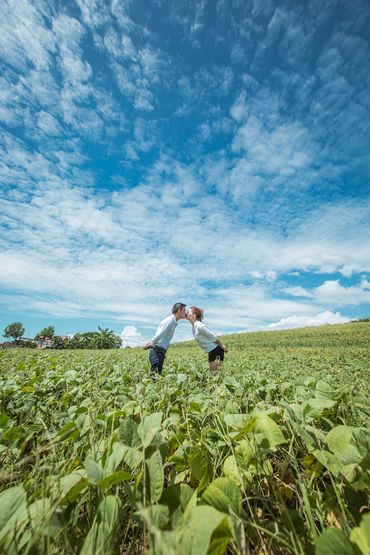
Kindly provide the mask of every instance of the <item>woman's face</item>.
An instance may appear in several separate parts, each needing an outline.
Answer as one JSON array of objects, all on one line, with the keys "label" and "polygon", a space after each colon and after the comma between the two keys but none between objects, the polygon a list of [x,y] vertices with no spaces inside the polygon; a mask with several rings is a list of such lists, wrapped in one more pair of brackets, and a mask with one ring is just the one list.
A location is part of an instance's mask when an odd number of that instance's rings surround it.
[{"label": "woman's face", "polygon": [[196,320],[196,317],[194,313],[190,310],[189,309],[187,317],[189,321],[190,321],[193,325]]}]

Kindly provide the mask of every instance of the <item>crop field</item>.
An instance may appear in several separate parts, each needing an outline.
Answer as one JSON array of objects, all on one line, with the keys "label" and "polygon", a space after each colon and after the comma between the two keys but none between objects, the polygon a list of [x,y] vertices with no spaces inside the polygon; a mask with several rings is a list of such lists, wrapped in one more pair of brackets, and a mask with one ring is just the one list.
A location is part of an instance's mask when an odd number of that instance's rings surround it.
[{"label": "crop field", "polygon": [[233,335],[222,338],[230,350],[221,373],[211,376],[205,356],[193,342],[170,347],[162,376],[153,381],[148,365],[148,353],[140,349],[101,351],[40,351],[16,349],[0,352],[0,552],[6,554],[144,554],[169,555],[276,554],[367,555],[370,551],[369,473],[370,463],[370,326],[367,322],[290,331]]}]

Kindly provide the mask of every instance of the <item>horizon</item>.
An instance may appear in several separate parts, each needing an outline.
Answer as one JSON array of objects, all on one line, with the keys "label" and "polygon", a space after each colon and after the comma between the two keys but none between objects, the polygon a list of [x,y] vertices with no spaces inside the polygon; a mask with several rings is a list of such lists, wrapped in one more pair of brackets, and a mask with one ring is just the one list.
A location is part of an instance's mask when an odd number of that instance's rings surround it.
[{"label": "horizon", "polygon": [[[228,332],[221,332],[220,337],[231,335],[239,335],[255,333],[278,332],[294,331],[331,326],[340,326],[359,323],[366,323],[370,322],[370,316],[362,319],[349,319],[338,323],[324,321],[320,323],[318,322],[311,324],[305,322],[305,323],[284,327],[284,324],[271,324],[257,328],[259,329],[244,330]],[[125,334],[123,333],[115,332],[122,340],[121,348],[143,348],[144,342],[142,338],[139,342],[132,342],[134,343],[125,342]],[[96,332],[96,330],[78,331],[65,334],[59,334],[56,329],[54,335],[59,337],[68,336],[72,337],[77,334]],[[180,344],[184,342],[194,341],[193,335],[190,335],[182,339],[175,339],[170,343],[173,345]],[[19,339],[28,340],[35,340],[35,336],[28,338],[26,333]],[[4,342],[12,340],[4,338]]]},{"label": "horizon", "polygon": [[[343,323],[370,315],[370,93],[370,5],[364,0],[358,0],[349,10],[347,1],[307,2],[293,6],[286,0],[232,2],[150,0],[146,3],[69,0],[62,4],[26,0],[0,5],[0,93],[1,197],[0,280],[1,330],[14,321],[23,322],[28,338],[50,324],[61,335],[110,327],[127,345],[141,344],[152,337],[159,322],[170,313],[172,304],[178,300],[204,307],[207,323],[219,334]],[[181,325],[176,331],[173,341],[190,340],[190,331]]]}]

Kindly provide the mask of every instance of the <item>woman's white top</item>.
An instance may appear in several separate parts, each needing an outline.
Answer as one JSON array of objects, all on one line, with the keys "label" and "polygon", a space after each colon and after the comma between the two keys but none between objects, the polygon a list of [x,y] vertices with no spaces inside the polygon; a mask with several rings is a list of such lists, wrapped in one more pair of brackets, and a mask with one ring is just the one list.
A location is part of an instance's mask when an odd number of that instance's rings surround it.
[{"label": "woman's white top", "polygon": [[193,334],[194,338],[202,350],[208,353],[217,347],[216,341],[217,337],[203,322],[196,320],[192,329]]}]

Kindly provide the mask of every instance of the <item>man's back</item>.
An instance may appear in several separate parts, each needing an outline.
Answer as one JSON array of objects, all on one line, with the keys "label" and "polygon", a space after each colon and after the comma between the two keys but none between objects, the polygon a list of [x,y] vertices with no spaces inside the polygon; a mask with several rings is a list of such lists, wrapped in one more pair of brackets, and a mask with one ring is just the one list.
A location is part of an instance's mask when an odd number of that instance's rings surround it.
[{"label": "man's back", "polygon": [[169,346],[175,330],[178,322],[173,314],[162,320],[158,326],[154,337],[151,342],[153,346],[157,346],[163,348],[167,350]]}]

